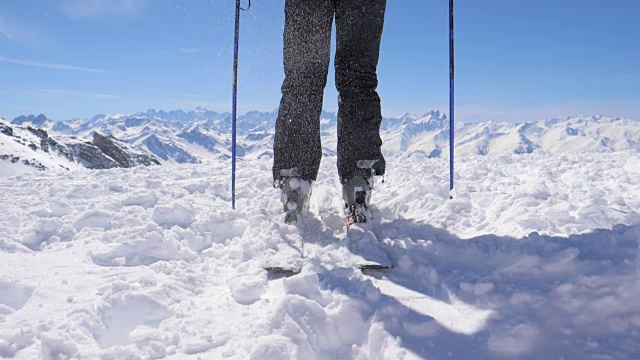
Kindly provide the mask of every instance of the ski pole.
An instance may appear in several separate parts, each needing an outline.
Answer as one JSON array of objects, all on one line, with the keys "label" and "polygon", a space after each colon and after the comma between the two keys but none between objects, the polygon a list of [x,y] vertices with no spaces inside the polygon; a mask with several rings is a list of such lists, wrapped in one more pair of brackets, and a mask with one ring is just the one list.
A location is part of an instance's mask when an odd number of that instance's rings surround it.
[{"label": "ski pole", "polygon": [[238,67],[239,40],[240,20],[240,10],[248,10],[251,6],[251,0],[250,0],[247,9],[241,8],[241,0],[236,0],[235,19],[234,50],[233,81],[232,112],[232,209],[235,209],[235,200],[236,196],[235,192],[236,178],[236,147],[237,125],[236,127],[237,119],[237,109]]},{"label": "ski pole", "polygon": [[455,125],[454,116],[454,71],[454,0],[449,0],[449,23],[450,33],[449,38],[450,76],[450,199],[454,198],[451,193],[454,187],[454,144],[455,146],[454,137],[454,123]]}]

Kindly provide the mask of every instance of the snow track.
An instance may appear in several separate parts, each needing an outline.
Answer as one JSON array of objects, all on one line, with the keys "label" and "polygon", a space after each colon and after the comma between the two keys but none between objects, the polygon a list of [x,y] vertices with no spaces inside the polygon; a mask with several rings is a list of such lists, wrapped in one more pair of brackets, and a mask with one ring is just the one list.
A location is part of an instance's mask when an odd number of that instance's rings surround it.
[{"label": "snow track", "polygon": [[386,183],[374,188],[374,231],[396,264],[392,271],[365,274],[342,266],[348,257],[341,220],[335,158],[324,158],[311,200],[305,247],[309,262],[300,274],[289,278],[270,278],[260,265],[288,233],[279,218],[279,193],[271,185],[269,160],[252,160],[239,163],[237,212],[231,211],[227,163],[91,171],[49,172],[0,178],[0,357],[23,359],[151,359],[223,358],[240,359],[366,359],[442,358],[459,359],[636,359],[640,357],[640,291],[638,245],[640,234],[640,154],[633,152],[603,154],[484,156],[460,158],[457,164],[457,188],[453,200],[448,200],[447,159],[429,159],[419,154],[390,157]]}]

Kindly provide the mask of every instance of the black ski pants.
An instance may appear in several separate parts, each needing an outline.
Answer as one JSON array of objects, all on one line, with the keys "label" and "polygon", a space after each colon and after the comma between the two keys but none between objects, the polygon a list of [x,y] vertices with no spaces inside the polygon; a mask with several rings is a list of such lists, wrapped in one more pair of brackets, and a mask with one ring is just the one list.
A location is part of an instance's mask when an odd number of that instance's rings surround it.
[{"label": "black ski pants", "polygon": [[283,176],[299,176],[306,180],[316,180],[322,154],[320,131],[320,117],[330,61],[332,24],[335,17],[337,44],[335,62],[336,86],[339,93],[337,164],[342,183],[361,173],[370,174],[372,166],[377,175],[384,175],[385,161],[381,152],[380,124],[382,119],[380,99],[376,90],[378,83],[376,71],[378,63],[386,0],[286,0],[285,10],[284,53],[285,80],[282,86],[282,96],[276,126],[273,175],[276,181]]}]

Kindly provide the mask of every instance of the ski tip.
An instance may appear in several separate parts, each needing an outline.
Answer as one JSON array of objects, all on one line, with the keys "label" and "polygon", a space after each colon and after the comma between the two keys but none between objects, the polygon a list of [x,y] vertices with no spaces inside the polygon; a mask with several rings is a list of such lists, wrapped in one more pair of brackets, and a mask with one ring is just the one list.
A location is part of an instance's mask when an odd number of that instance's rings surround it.
[{"label": "ski tip", "polygon": [[296,268],[292,268],[272,267],[265,267],[264,270],[266,270],[271,278],[274,279],[294,276],[300,273],[302,269]]},{"label": "ski tip", "polygon": [[365,265],[361,265],[357,266],[357,268],[364,272],[369,271],[388,271],[393,269],[393,266],[387,266],[379,264],[363,264]]}]

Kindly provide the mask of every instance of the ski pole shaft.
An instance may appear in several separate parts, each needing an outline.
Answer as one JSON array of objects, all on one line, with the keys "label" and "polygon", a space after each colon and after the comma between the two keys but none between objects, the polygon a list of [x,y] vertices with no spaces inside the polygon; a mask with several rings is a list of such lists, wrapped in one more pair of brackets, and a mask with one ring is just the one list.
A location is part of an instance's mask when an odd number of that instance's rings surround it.
[{"label": "ski pole shaft", "polygon": [[454,187],[454,147],[455,143],[454,138],[454,123],[455,125],[454,116],[454,78],[455,80],[454,71],[454,0],[449,0],[449,19],[450,37],[449,41],[450,63],[450,131],[450,198],[452,198],[451,192]]},{"label": "ski pole shaft", "polygon": [[240,20],[240,0],[236,0],[235,24],[234,47],[233,83],[232,112],[232,209],[235,209],[236,163],[236,137],[237,129],[236,125],[237,121],[237,109],[238,67],[239,38]]}]

